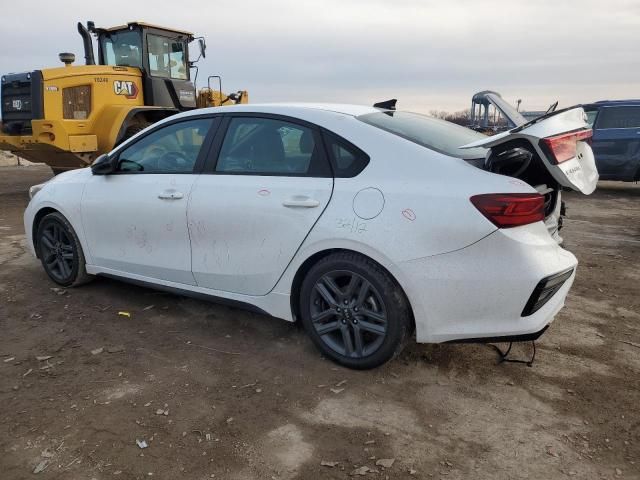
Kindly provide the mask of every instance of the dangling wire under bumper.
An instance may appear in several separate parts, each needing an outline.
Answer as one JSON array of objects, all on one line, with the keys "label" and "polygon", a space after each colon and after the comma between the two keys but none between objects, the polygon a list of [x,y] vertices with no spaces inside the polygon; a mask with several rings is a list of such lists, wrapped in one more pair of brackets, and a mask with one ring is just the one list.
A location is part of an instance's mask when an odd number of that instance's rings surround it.
[{"label": "dangling wire under bumper", "polygon": [[536,354],[536,347],[535,340],[531,340],[532,348],[532,354],[530,360],[516,359],[509,358],[510,353],[514,342],[509,342],[509,345],[506,351],[503,352],[499,347],[493,344],[487,344],[498,352],[499,358],[498,365],[504,362],[515,363],[521,363],[525,364],[529,367],[532,367]]},{"label": "dangling wire under bumper", "polygon": [[[532,366],[536,355],[536,348],[535,341],[549,328],[549,324],[537,332],[527,334],[506,336],[473,338],[456,340],[452,340],[444,343],[475,343],[488,344],[498,352],[499,356],[499,360],[498,365],[504,362],[517,363],[523,363],[530,367]],[[531,358],[528,360],[514,359],[509,358],[513,344],[520,342],[531,342],[533,350]],[[494,344],[497,343],[505,343],[509,342],[509,347],[504,352]]]}]

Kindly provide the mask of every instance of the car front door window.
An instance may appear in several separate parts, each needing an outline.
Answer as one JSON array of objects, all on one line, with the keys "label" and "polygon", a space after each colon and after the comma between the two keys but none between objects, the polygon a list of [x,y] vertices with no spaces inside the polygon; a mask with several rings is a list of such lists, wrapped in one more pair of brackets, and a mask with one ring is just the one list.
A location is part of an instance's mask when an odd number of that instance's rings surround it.
[{"label": "car front door window", "polygon": [[122,151],[119,156],[119,165],[118,170],[123,173],[139,172],[144,173],[192,173],[201,148],[213,121],[211,118],[202,118],[169,125],[149,134]]}]

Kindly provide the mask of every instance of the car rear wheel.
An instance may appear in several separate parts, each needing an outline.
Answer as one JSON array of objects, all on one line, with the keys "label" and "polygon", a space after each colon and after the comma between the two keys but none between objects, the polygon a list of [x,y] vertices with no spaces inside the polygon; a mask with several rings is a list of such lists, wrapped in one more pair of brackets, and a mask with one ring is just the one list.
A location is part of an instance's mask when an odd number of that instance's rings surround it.
[{"label": "car rear wheel", "polygon": [[84,253],[74,229],[64,216],[57,212],[48,214],[43,218],[38,226],[36,238],[36,246],[38,254],[47,275],[55,282],[63,287],[77,286],[90,281],[92,277],[86,273]]},{"label": "car rear wheel", "polygon": [[310,269],[302,283],[300,308],[303,325],[314,343],[322,353],[336,362],[349,368],[360,369],[375,368],[396,356],[402,349],[410,332],[411,314],[407,299],[399,286],[389,274],[375,262],[359,254],[348,252],[340,252],[323,258]]}]

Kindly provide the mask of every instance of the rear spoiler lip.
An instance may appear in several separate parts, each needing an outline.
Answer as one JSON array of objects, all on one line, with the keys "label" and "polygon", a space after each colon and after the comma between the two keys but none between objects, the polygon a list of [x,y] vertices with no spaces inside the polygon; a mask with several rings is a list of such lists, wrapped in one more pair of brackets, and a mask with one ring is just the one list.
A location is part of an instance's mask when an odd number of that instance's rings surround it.
[{"label": "rear spoiler lip", "polygon": [[558,110],[555,110],[549,113],[543,115],[532,120],[513,129],[508,132],[512,133],[517,133],[530,126],[559,114],[577,108],[583,108],[585,104],[578,104]]}]

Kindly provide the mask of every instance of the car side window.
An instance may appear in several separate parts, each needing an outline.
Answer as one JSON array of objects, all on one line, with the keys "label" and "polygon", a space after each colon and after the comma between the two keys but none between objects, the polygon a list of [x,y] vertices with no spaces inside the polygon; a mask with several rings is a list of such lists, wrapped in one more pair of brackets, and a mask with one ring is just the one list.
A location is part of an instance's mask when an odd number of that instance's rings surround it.
[{"label": "car side window", "polygon": [[597,109],[591,110],[586,110],[585,108],[586,117],[587,115],[587,119],[586,121],[590,128],[594,128],[594,124],[596,120],[598,112],[598,110]]},{"label": "car side window", "polygon": [[216,172],[241,174],[294,176],[298,175],[317,176],[330,176],[329,166],[316,139],[316,135],[311,128],[278,119],[251,117],[236,117],[231,119],[216,163]]},{"label": "car side window", "polygon": [[629,128],[640,128],[640,107],[632,106],[624,106],[622,107],[610,107],[602,108],[598,116],[596,127],[599,129],[609,129],[616,128],[620,129]]},{"label": "car side window", "polygon": [[369,164],[369,156],[364,152],[349,142],[334,134],[326,132],[325,138],[331,159],[335,177],[338,178],[349,178],[357,176]]},{"label": "car side window", "polygon": [[119,155],[119,172],[159,173],[192,173],[201,148],[214,119],[209,118],[199,118],[169,125],[161,128],[145,136],[122,151]]}]

